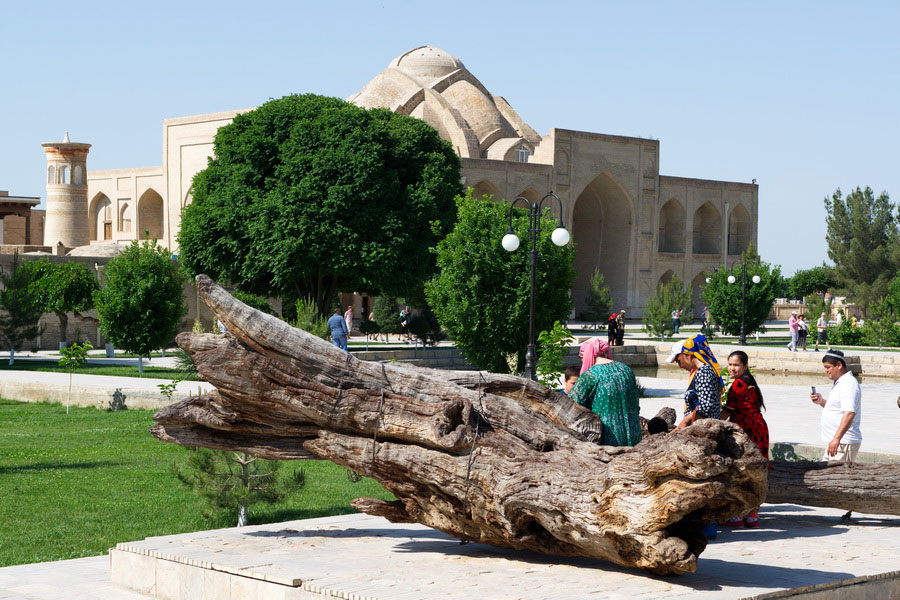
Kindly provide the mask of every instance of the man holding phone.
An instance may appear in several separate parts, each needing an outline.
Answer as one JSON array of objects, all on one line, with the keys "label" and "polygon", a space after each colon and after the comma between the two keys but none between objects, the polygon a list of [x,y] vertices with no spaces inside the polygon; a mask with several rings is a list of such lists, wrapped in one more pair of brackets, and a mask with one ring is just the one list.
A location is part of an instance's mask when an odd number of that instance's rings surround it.
[{"label": "man holding phone", "polygon": [[860,429],[861,407],[861,389],[853,374],[847,369],[844,354],[839,350],[828,350],[822,360],[826,375],[834,384],[827,400],[813,387],[810,396],[811,401],[824,408],[821,417],[821,436],[827,446],[823,459],[831,464],[844,464],[851,465],[857,455],[862,439]]}]

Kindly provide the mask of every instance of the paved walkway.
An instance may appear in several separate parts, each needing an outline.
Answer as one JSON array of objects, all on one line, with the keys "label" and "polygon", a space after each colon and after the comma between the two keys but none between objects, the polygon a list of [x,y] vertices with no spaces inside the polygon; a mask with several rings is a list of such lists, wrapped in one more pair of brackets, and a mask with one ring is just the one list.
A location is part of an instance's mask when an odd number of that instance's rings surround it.
[{"label": "paved walkway", "polygon": [[[445,600],[484,598],[495,600],[670,598],[744,599],[781,589],[815,585],[856,577],[871,576],[897,570],[900,553],[900,520],[869,515],[842,522],[841,511],[786,505],[765,505],[761,512],[761,529],[725,531],[701,554],[697,573],[665,578],[598,560],[546,556],[531,552],[507,550],[474,543],[461,546],[456,540],[417,524],[391,524],[378,517],[354,515],[191,533],[123,544],[131,557],[121,562],[130,568],[116,574],[126,583],[169,597],[162,589],[190,591],[184,598],[265,599],[331,597],[387,600],[439,598]],[[110,585],[107,556],[66,561],[0,568],[0,600],[136,600],[148,597]],[[215,578],[200,577],[192,565],[216,564]],[[291,583],[300,587],[274,586],[262,580]],[[221,591],[207,596],[205,585]]]}]

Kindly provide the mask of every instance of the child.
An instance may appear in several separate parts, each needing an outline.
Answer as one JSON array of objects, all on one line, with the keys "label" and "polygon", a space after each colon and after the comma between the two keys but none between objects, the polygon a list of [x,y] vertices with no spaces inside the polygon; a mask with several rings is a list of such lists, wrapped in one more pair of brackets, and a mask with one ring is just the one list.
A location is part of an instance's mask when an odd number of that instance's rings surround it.
[{"label": "child", "polygon": [[576,366],[570,366],[565,369],[564,378],[564,388],[561,392],[568,396],[578,379],[580,374],[580,369]]}]

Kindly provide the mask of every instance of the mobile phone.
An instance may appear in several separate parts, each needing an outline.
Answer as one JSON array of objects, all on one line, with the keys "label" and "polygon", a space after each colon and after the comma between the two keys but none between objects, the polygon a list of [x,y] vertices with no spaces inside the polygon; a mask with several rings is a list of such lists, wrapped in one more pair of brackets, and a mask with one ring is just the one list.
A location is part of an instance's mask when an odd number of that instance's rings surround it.
[{"label": "mobile phone", "polygon": [[816,388],[815,386],[811,386],[811,393],[812,395],[816,395]]}]

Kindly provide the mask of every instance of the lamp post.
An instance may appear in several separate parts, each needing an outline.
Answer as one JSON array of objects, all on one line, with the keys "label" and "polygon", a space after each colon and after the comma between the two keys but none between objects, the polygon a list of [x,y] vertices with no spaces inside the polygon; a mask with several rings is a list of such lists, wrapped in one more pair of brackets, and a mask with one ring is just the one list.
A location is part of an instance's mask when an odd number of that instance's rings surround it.
[{"label": "lamp post", "polygon": [[558,225],[551,234],[551,239],[556,246],[564,246],[570,241],[570,233],[564,228],[563,217],[563,207],[561,199],[551,191],[537,202],[533,202],[521,196],[517,197],[510,203],[508,217],[508,229],[501,241],[503,248],[511,253],[520,246],[520,241],[513,231],[512,220],[514,207],[520,201],[524,203],[529,212],[529,235],[531,243],[530,266],[529,340],[526,354],[525,377],[534,380],[536,379],[536,356],[534,338],[535,275],[538,256],[537,245],[541,232],[540,219],[544,201],[551,197],[556,199],[559,207],[559,218]]},{"label": "lamp post", "polygon": [[[741,263],[741,321],[739,341],[739,345],[746,345],[745,326],[745,300],[746,282],[745,265],[742,259]],[[737,281],[733,274],[727,277],[728,284],[733,284]],[[754,284],[760,283],[761,279],[758,275],[753,275],[751,279]]]}]

